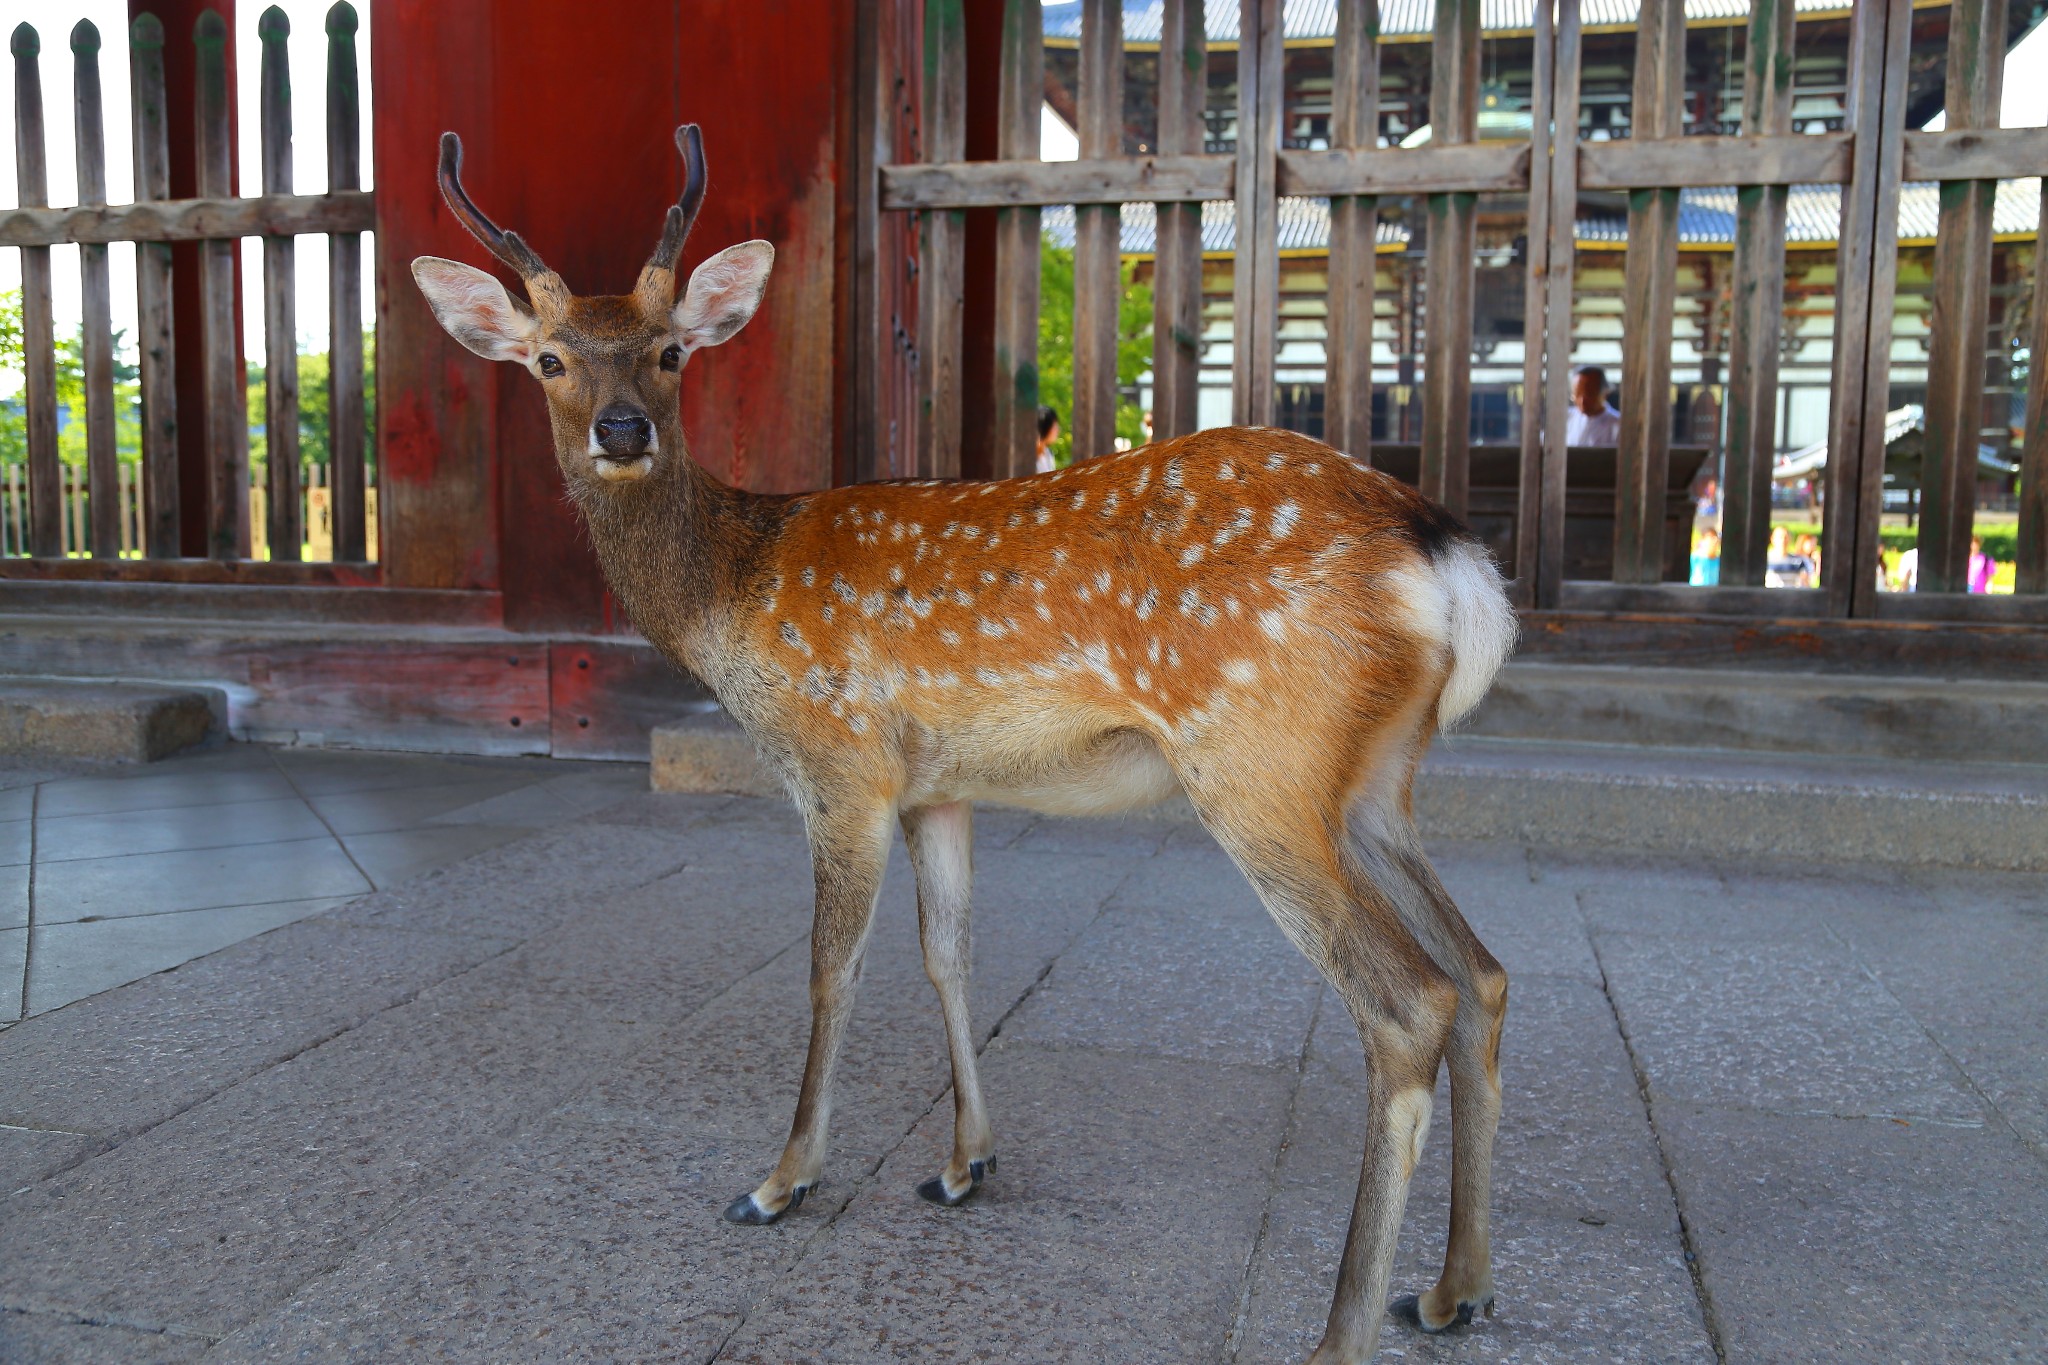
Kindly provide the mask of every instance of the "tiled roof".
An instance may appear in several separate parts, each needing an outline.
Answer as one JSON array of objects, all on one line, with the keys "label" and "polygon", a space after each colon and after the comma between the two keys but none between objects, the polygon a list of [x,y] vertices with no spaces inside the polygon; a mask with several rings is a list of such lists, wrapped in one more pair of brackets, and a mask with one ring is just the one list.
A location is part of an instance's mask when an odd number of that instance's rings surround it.
[{"label": "tiled roof", "polygon": [[[1682,190],[1679,229],[1682,246],[1726,246],[1732,244],[1737,192],[1731,188]],[[1834,243],[1840,219],[1839,185],[1798,185],[1789,195],[1787,241],[1807,246]],[[1281,251],[1326,251],[1330,234],[1327,202],[1320,199],[1282,197],[1277,211]],[[2029,235],[2038,231],[2041,205],[2039,178],[2000,182],[1994,212],[1994,232],[2000,236]],[[1937,234],[1938,186],[1929,182],[1902,186],[1898,230],[1901,240],[1929,240]],[[1153,204],[1125,204],[1120,215],[1122,253],[1150,256],[1156,249],[1156,218]],[[1234,248],[1234,206],[1225,200],[1203,204],[1202,235],[1204,252],[1229,252]],[[1576,239],[1583,244],[1620,245],[1626,242],[1626,215],[1582,210],[1577,223]],[[1042,231],[1056,245],[1071,246],[1075,238],[1072,206],[1051,206],[1043,210]],[[1382,245],[1406,243],[1406,227],[1381,219],[1376,238]]]},{"label": "tiled roof", "polygon": [[[1335,37],[1338,0],[1286,0],[1282,24],[1287,40],[1316,41]],[[1382,0],[1380,9],[1382,37],[1413,37],[1431,33],[1436,0]],[[1130,43],[1157,43],[1161,39],[1163,0],[1124,0],[1124,39]],[[1481,0],[1481,23],[1484,31],[1528,30],[1534,26],[1534,6],[1527,0]],[[1051,0],[1043,6],[1045,38],[1058,42],[1078,42],[1082,21],[1082,0]],[[1584,27],[1627,26],[1637,23],[1641,0],[1585,0],[1580,11]],[[1205,19],[1210,42],[1235,44],[1239,38],[1240,0],[1206,0]],[[1749,14],[1748,0],[1686,0],[1689,21],[1740,18]],[[1849,0],[1795,0],[1798,13],[1847,12]]]}]

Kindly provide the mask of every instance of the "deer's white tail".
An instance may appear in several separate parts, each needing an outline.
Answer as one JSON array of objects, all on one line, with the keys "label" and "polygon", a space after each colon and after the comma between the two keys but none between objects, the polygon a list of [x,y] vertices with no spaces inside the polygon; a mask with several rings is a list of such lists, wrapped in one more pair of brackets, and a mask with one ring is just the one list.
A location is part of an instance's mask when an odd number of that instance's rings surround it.
[{"label": "deer's white tail", "polygon": [[1448,637],[1453,663],[1438,704],[1438,727],[1447,728],[1476,708],[1513,649],[1518,633],[1518,623],[1507,597],[1505,585],[1485,548],[1472,540],[1453,539],[1432,555],[1432,564],[1446,598],[1449,617]]}]

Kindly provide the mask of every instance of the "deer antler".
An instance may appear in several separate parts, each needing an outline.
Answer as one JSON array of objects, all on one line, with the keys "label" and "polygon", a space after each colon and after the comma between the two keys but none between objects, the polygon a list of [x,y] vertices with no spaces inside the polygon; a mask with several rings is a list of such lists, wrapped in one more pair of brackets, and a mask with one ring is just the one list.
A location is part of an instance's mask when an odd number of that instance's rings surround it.
[{"label": "deer antler", "polygon": [[708,175],[700,127],[693,123],[680,126],[674,136],[685,165],[685,183],[678,203],[667,211],[662,235],[640,276],[635,289],[644,309],[665,314],[673,303],[675,269],[704,197]]},{"label": "deer antler", "polygon": [[442,134],[438,175],[439,188],[455,216],[494,256],[517,272],[536,308],[558,308],[569,294],[562,280],[516,232],[503,231],[476,206],[461,183],[462,144],[458,135],[451,131]]}]

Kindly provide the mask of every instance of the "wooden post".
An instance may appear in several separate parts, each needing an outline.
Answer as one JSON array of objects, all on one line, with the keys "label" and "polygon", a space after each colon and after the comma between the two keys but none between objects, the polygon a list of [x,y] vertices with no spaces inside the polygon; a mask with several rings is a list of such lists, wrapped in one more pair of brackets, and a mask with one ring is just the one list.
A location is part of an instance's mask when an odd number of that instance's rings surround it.
[{"label": "wooden post", "polygon": [[2035,245],[2026,423],[2019,481],[2020,500],[2016,557],[2015,592],[2023,594],[2048,594],[2048,230],[2048,181],[2044,179],[2039,224]]},{"label": "wooden post", "polygon": [[[1665,486],[1670,446],[1670,357],[1674,326],[1679,190],[1673,187],[1630,190],[1625,287],[1631,306],[1630,324],[1624,336],[1618,452],[1614,580],[1623,583],[1656,583],[1662,579]],[[1644,0],[1638,32],[1632,99],[1631,139],[1637,142],[1682,137],[1685,27],[1683,0]]]},{"label": "wooden post", "polygon": [[1277,163],[1283,68],[1282,0],[1241,0],[1237,79],[1239,104],[1235,204],[1236,231],[1233,270],[1233,421],[1240,425],[1267,425],[1273,420],[1278,316]]},{"label": "wooden post", "polygon": [[[1919,591],[1961,592],[1967,589],[1968,545],[1973,519],[1985,380],[1995,180],[1942,181],[1935,257],[1919,545]],[[1952,131],[1998,126],[2007,13],[2006,0],[1958,0],[1951,8],[1946,87],[1947,128]]]},{"label": "wooden post", "polygon": [[1552,115],[1551,165],[1548,174],[1548,243],[1545,261],[1544,319],[1544,381],[1540,398],[1543,441],[1540,520],[1537,537],[1536,600],[1539,607],[1555,608],[1561,598],[1567,467],[1566,425],[1571,389],[1570,364],[1579,141],[1577,136],[1582,42],[1579,0],[1557,0],[1556,58]]},{"label": "wooden post", "polygon": [[[140,365],[143,549],[148,558],[174,558],[180,554],[180,512],[176,384],[172,300],[172,247],[166,242],[137,243],[138,341]],[[144,14],[130,24],[130,48],[135,196],[138,203],[169,198],[169,151],[163,25],[155,15]]]},{"label": "wooden post", "polygon": [[[920,478],[957,478],[961,474],[965,212],[957,209],[920,210],[918,278],[919,421],[916,473]],[[964,159],[966,136],[966,62],[964,16],[960,0],[923,0],[924,21],[921,159],[927,163],[956,163]]]},{"label": "wooden post", "polygon": [[[1331,444],[1370,464],[1373,378],[1374,293],[1376,270],[1377,196],[1342,195],[1331,197],[1326,363],[1325,434]],[[1339,7],[1335,43],[1333,104],[1329,138],[1332,149],[1374,150],[1378,145],[1380,74],[1378,43],[1380,25],[1378,0],[1360,0]]]},{"label": "wooden post", "polygon": [[[330,238],[330,449],[333,487],[334,559],[338,562],[361,562],[366,556],[364,362],[362,323],[361,244],[360,233],[335,233]],[[358,26],[356,10],[345,0],[337,0],[326,16],[325,29],[328,39],[327,142],[330,191],[360,188],[360,110],[355,38]]]},{"label": "wooden post", "polygon": [[1830,614],[1836,616],[1875,614],[1880,555],[1885,414],[1887,410],[1897,254],[1896,224],[1903,170],[1903,139],[1912,0],[1879,0],[1858,8],[1851,25],[1851,76],[1847,125],[1852,135],[1852,177],[1845,187],[1841,238],[1837,259],[1836,335],[1833,354],[1822,572]]},{"label": "wooden post", "polygon": [[[1200,202],[1158,204],[1154,282],[1153,438],[1160,441],[1191,433],[1197,429],[1202,332],[1202,279],[1201,206]],[[1206,139],[1203,117],[1207,88],[1207,43],[1202,0],[1165,0],[1159,58],[1159,152],[1165,156],[1203,153]]]},{"label": "wooden post", "polygon": [[[55,359],[50,248],[30,247],[21,250],[24,366],[29,508],[29,553],[41,558],[63,554],[62,472],[57,450]],[[46,145],[39,68],[40,40],[36,30],[25,21],[12,32],[11,51],[15,61],[15,110],[18,202],[24,206],[47,206]]]},{"label": "wooden post", "polygon": [[[204,342],[201,366],[205,379],[205,425],[208,461],[207,552],[212,559],[243,559],[249,555],[248,452],[244,378],[236,349],[240,320],[236,305],[235,274],[237,243],[234,239],[210,239],[199,244]],[[193,31],[197,55],[196,146],[199,193],[206,197],[231,197],[233,148],[228,100],[231,87],[226,60],[227,26],[217,11],[201,13]]]},{"label": "wooden post", "polygon": [[1555,137],[1571,133],[1551,128],[1557,56],[1552,7],[1548,0],[1536,4],[1532,81],[1530,182],[1525,285],[1524,356],[1513,574],[1512,592],[1517,606],[1535,606],[1542,510],[1541,482],[1544,399],[1544,344],[1547,307],[1547,274],[1550,244],[1552,150]]},{"label": "wooden post", "polygon": [[[121,542],[119,476],[116,442],[110,284],[107,245],[81,244],[82,361],[86,409],[87,463],[91,556],[119,559]],[[102,92],[98,64],[101,36],[91,21],[79,20],[69,41],[74,55],[75,158],[79,204],[88,205],[106,203],[105,147]]]},{"label": "wooden post", "polygon": [[[1459,517],[1467,511],[1469,477],[1471,344],[1476,240],[1476,193],[1429,194],[1426,201],[1425,292],[1426,316],[1422,386],[1423,414],[1420,490]],[[1430,105],[1431,147],[1454,146],[1476,142],[1480,43],[1480,0],[1437,0]]]},{"label": "wooden post", "polygon": [[[1771,480],[1776,448],[1776,417],[1783,306],[1788,185],[1749,185],[1738,189],[1733,264],[1729,378],[1726,403],[1727,437],[1722,494],[1724,510],[1719,583],[1731,586],[1762,586],[1768,553]],[[1792,0],[1754,0],[1749,16],[1741,131],[1745,136],[1790,134],[1795,16]]]},{"label": "wooden post", "polygon": [[[267,544],[271,561],[296,561],[301,558],[302,532],[299,490],[300,456],[295,293],[295,240],[286,236],[264,237],[265,358],[267,458]],[[288,54],[289,21],[283,11],[273,4],[259,19],[258,32],[261,43],[260,107],[263,192],[267,195],[293,193],[292,115]]]},{"label": "wooden post", "polygon": [[[1119,205],[1076,205],[1073,365],[1074,410],[1071,416],[1071,452],[1075,461],[1108,453],[1114,449],[1117,390],[1117,350],[1122,279]],[[1123,45],[1121,0],[1084,0],[1084,16],[1079,61],[1079,149],[1082,159],[1122,156]]]},{"label": "wooden post", "polygon": [[[1031,206],[999,208],[996,218],[992,477],[1001,478],[1031,473],[1034,467],[1037,408],[1039,404],[1037,345],[1040,303],[1040,208]],[[1035,160],[1039,157],[1044,78],[1041,0],[1004,0],[996,155],[1004,160]]]}]

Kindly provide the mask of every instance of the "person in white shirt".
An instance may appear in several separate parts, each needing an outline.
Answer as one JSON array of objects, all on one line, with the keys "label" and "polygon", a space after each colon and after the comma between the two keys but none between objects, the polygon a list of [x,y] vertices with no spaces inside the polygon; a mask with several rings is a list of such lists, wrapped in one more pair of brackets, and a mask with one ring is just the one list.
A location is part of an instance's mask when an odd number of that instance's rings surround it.
[{"label": "person in white shirt", "polygon": [[1618,444],[1620,413],[1607,402],[1607,381],[1603,369],[1587,365],[1577,371],[1574,378],[1572,407],[1567,416],[1566,446],[1613,446]]},{"label": "person in white shirt", "polygon": [[1060,438],[1061,426],[1057,411],[1049,405],[1039,407],[1036,420],[1037,438],[1035,472],[1042,473],[1050,472],[1057,467],[1054,453],[1050,446]]}]

